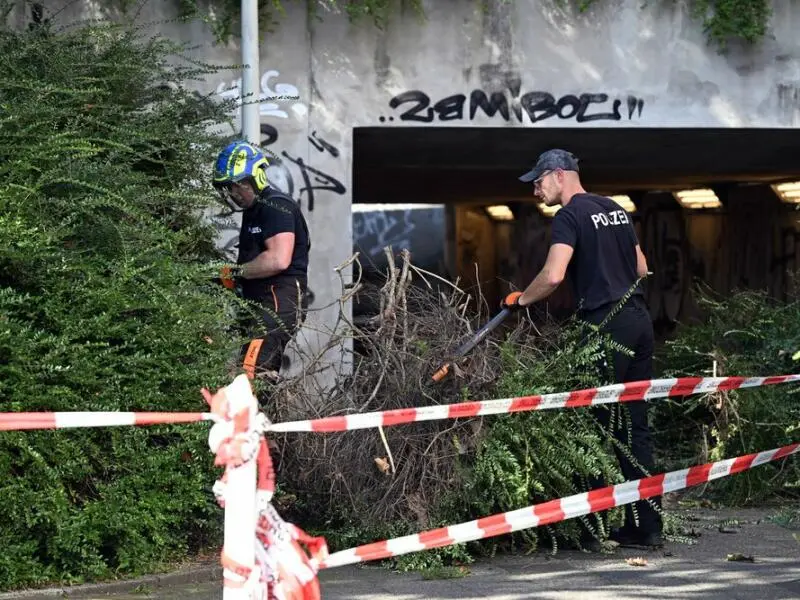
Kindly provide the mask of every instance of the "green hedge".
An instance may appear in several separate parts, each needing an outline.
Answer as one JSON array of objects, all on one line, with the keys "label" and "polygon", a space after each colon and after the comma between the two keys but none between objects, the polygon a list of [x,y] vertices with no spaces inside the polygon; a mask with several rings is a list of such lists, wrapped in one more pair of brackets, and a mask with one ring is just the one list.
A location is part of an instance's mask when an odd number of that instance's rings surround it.
[{"label": "green hedge", "polygon": [[[723,299],[705,289],[697,296],[705,316],[702,323],[682,326],[658,354],[658,361],[665,377],[712,376],[714,360],[717,364],[717,376],[761,376],[798,373],[800,365],[791,358],[800,344],[800,301],[794,298],[780,303],[757,291],[739,291]],[[762,451],[800,441],[800,391],[794,383],[771,386],[654,402],[654,425],[659,452],[664,468],[677,469],[694,464]],[[713,483],[703,491],[704,496],[729,504],[743,504],[800,497],[800,460],[791,458],[762,466]]]},{"label": "green hedge", "polygon": [[[204,411],[200,387],[224,385],[231,353],[238,341],[227,331],[230,297],[209,281],[218,271],[213,228],[198,217],[214,200],[205,181],[219,141],[208,134],[208,125],[224,118],[225,105],[216,106],[186,89],[191,80],[211,71],[180,59],[181,47],[120,26],[98,24],[55,32],[47,28],[0,32],[0,411],[140,410]],[[56,580],[70,582],[150,571],[219,540],[221,517],[210,488],[218,474],[207,446],[207,425],[0,433],[0,589],[12,589]]]}]

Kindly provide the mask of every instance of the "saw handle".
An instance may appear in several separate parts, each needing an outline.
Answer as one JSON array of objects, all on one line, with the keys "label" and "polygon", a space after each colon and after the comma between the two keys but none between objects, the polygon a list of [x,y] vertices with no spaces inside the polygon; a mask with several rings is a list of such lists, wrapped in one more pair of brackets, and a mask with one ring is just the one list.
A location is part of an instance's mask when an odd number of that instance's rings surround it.
[{"label": "saw handle", "polygon": [[[485,338],[488,334],[499,326],[507,317],[512,311],[508,308],[503,308],[500,312],[476,332],[474,336],[461,345],[454,353],[455,358],[462,357],[470,351]],[[436,382],[440,381],[447,375],[452,364],[451,362],[446,362],[433,374],[432,379]]]}]

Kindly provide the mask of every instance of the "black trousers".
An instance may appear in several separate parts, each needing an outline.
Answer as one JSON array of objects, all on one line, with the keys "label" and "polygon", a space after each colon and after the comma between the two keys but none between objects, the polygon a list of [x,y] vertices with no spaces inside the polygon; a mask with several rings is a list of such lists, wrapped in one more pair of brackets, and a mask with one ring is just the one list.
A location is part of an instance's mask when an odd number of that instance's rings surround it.
[{"label": "black trousers", "polygon": [[307,287],[301,283],[300,292],[300,308],[298,312],[298,288],[293,278],[267,285],[267,295],[258,299],[262,307],[261,319],[256,323],[248,322],[242,324],[252,338],[250,342],[243,344],[240,350],[239,363],[251,379],[264,375],[265,371],[279,372],[282,365],[284,350],[304,322],[308,307]]},{"label": "black trousers", "polygon": [[[634,352],[632,357],[616,351],[610,351],[613,355],[604,359],[601,369],[613,368],[614,383],[619,383],[653,379],[652,359],[654,348],[654,335],[652,321],[643,298],[637,295],[630,298],[621,309],[601,328],[615,341]],[[610,404],[595,406],[590,409],[604,429],[609,430],[620,443],[625,446],[635,459],[648,473],[639,468],[615,445],[615,452],[622,472],[626,480],[638,479],[652,474],[654,466],[653,455],[653,443],[648,422],[648,405],[646,401],[635,401],[622,404]],[[662,532],[661,516],[645,499],[635,503],[640,525],[636,527],[631,503],[625,506],[625,528],[632,531],[636,529],[644,534]],[[579,316],[583,319],[598,326],[614,307],[616,302]],[[593,488],[605,486],[601,478],[590,483]],[[661,496],[649,500],[661,508]]]}]

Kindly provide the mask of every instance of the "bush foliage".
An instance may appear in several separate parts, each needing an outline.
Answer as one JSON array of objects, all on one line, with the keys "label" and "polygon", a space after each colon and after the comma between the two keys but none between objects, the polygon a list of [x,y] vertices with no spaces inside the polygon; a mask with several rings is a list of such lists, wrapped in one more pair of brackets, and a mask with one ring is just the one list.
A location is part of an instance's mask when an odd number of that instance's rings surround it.
[{"label": "bush foliage", "polygon": [[[199,387],[225,384],[227,362],[236,342],[225,330],[230,300],[209,282],[216,272],[215,230],[199,216],[214,198],[201,186],[218,144],[206,127],[224,118],[226,106],[208,103],[185,86],[209,70],[181,59],[182,47],[142,35],[135,29],[98,24],[57,32],[43,26],[26,31],[0,30],[0,365],[0,411],[141,410],[196,411],[205,409]],[[218,539],[221,518],[209,491],[215,476],[203,426],[183,426],[0,433],[0,586],[9,589],[55,580],[71,582],[152,570]]]},{"label": "bush foliage", "polygon": [[[698,297],[705,316],[701,323],[680,327],[673,340],[667,341],[659,357],[665,377],[696,376],[713,376],[716,361],[716,376],[764,376],[798,372],[798,364],[792,357],[800,345],[800,302],[796,297],[780,303],[757,291],[740,291],[722,299],[709,290],[702,290]],[[654,418],[658,447],[666,468],[682,468],[693,464],[767,450],[800,441],[800,395],[794,384],[782,384],[770,386],[686,397],[658,402]],[[703,494],[729,504],[744,504],[790,496],[800,498],[800,461],[792,459],[768,464],[716,482],[706,489],[700,488]]]},{"label": "bush foliage", "polygon": [[[590,490],[590,480],[600,477],[609,485],[625,481],[611,446],[617,443],[610,431],[602,428],[588,408],[538,411],[486,418],[484,434],[472,460],[465,467],[465,492],[454,495],[455,506],[460,506],[463,517],[476,518],[490,514],[512,510]],[[618,346],[607,336],[592,326],[575,319],[559,323],[550,321],[535,328],[527,321],[521,322],[514,334],[503,341],[500,347],[502,364],[494,397],[513,397],[585,389],[613,383],[613,375],[598,367],[598,361],[605,357],[609,358]],[[538,548],[542,542],[555,550],[562,541],[573,546],[580,544],[580,520],[600,541],[608,536],[608,523],[594,514],[548,526],[520,532],[511,539],[526,551]],[[617,510],[611,512],[612,522],[623,514]],[[493,540],[486,545],[493,548],[498,542]]]}]

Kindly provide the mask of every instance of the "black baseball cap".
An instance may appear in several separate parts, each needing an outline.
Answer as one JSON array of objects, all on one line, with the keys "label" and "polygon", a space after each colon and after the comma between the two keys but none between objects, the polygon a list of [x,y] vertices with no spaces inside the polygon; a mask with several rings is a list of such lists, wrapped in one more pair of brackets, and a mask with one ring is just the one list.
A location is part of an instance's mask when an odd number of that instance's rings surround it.
[{"label": "black baseball cap", "polygon": [[561,149],[552,149],[544,152],[539,156],[535,165],[530,171],[519,177],[519,180],[527,183],[538,179],[544,172],[552,170],[559,169],[579,172],[578,162],[578,158],[568,151]]}]

